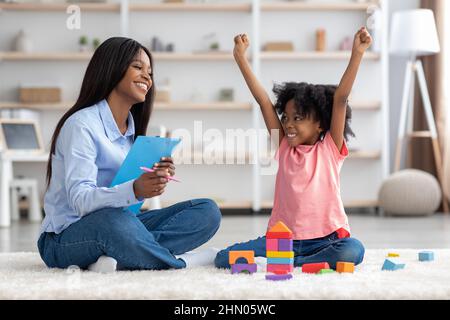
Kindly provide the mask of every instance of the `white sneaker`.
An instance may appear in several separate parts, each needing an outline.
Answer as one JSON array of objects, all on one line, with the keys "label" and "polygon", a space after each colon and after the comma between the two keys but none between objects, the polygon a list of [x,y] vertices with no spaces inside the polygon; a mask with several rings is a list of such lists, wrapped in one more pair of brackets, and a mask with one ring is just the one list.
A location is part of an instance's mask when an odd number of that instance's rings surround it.
[{"label": "white sneaker", "polygon": [[188,252],[181,255],[175,256],[178,258],[183,260],[186,264],[186,268],[192,268],[196,267],[214,265],[214,261],[217,254],[220,250],[216,248],[208,248],[200,250]]},{"label": "white sneaker", "polygon": [[112,273],[116,271],[117,267],[117,261],[113,258],[106,256],[100,256],[96,262],[88,266],[88,270],[95,272],[102,273]]}]

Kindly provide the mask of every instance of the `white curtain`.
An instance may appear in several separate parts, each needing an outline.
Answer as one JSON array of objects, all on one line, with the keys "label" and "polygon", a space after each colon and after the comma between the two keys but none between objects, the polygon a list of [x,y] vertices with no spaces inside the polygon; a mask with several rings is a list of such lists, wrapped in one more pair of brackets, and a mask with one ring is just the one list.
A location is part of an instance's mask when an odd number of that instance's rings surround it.
[{"label": "white curtain", "polygon": [[444,141],[444,154],[443,158],[444,164],[444,191],[447,198],[450,202],[450,95],[449,91],[450,87],[450,5],[449,1],[445,1],[444,4],[445,9],[445,13],[444,22],[445,26],[444,28],[445,32],[443,48],[444,52],[444,89],[446,112],[446,135]]}]

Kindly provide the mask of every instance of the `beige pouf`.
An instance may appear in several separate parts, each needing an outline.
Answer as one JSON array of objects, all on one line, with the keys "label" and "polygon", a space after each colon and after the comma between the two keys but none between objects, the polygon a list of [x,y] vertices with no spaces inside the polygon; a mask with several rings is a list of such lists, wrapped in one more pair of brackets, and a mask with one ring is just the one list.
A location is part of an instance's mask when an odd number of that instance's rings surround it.
[{"label": "beige pouf", "polygon": [[379,204],[386,214],[391,215],[432,215],[439,208],[442,198],[441,188],[436,178],[432,175],[426,172],[418,170],[408,169],[409,170],[400,171],[394,174],[384,181],[379,193]]}]

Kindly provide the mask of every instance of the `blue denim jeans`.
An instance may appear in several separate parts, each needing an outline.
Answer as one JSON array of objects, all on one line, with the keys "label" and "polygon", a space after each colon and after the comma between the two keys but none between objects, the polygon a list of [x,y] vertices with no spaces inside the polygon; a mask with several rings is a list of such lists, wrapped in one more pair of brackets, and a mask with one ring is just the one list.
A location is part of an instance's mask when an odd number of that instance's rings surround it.
[{"label": "blue denim jeans", "polygon": [[207,242],[215,234],[219,227],[221,219],[221,213],[214,201],[207,199],[197,199],[176,204],[163,209],[146,211],[137,215],[124,208],[106,208],[90,213],[68,227],[61,234],[49,233],[43,233],[38,240],[38,247],[41,257],[47,266],[53,268],[66,268],[71,265],[76,265],[83,269],[95,262],[100,256],[105,255],[117,260],[117,269],[122,270],[133,270],[148,269],[155,270],[186,267],[185,262],[175,256],[192,250]]},{"label": "blue denim jeans", "polygon": [[[294,262],[294,266],[299,267],[304,264],[311,263],[328,262],[332,269],[336,269],[336,263],[339,261],[348,262],[352,262],[356,265],[360,264],[363,260],[365,250],[361,242],[353,238],[345,238],[339,239],[336,232],[325,237],[311,240],[293,240]],[[248,242],[235,244],[219,252],[216,257],[215,262],[216,267],[221,268],[231,268],[228,261],[229,251],[238,250],[253,250],[256,257],[266,257],[266,237],[260,237],[259,238]]]}]

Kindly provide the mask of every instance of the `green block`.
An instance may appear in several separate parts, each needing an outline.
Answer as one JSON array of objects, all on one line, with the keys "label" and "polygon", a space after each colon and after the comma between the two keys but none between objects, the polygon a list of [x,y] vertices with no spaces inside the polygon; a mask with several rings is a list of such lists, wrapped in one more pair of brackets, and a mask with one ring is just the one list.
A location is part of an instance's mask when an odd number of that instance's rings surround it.
[{"label": "green block", "polygon": [[322,269],[316,274],[325,274],[334,273],[336,272],[332,269]]}]

